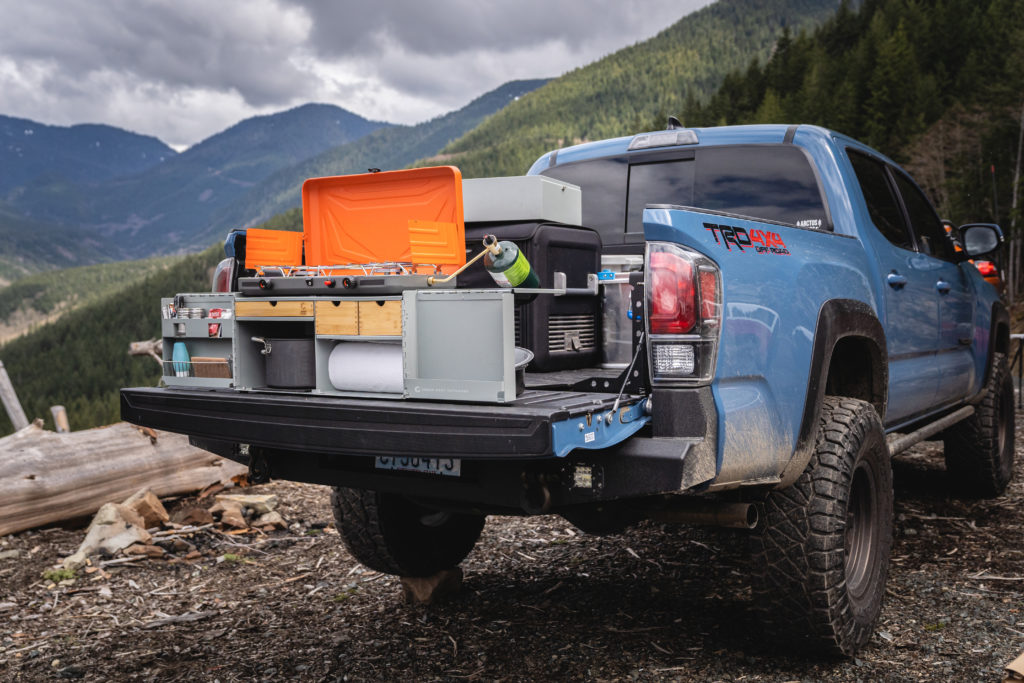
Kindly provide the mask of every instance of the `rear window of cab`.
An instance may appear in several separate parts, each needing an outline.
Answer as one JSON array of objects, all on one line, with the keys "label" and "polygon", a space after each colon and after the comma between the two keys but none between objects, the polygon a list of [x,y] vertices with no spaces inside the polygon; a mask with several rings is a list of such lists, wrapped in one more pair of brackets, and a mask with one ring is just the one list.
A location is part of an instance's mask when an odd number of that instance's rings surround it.
[{"label": "rear window of cab", "polygon": [[647,205],[664,204],[687,206],[798,227],[831,230],[819,181],[810,160],[802,149],[792,144],[766,144],[663,150],[581,161],[545,169],[541,174],[580,186],[582,191],[583,224],[600,232],[605,244],[643,241],[642,211]]}]

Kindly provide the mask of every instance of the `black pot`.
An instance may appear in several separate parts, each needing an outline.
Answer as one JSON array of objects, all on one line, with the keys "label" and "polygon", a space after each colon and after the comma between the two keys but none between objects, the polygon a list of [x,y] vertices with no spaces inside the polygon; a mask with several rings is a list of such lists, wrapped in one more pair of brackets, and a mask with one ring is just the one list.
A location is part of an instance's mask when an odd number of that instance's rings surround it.
[{"label": "black pot", "polygon": [[253,337],[252,341],[263,344],[264,348],[260,352],[265,358],[266,385],[270,388],[305,390],[313,389],[316,383],[314,339],[310,338],[292,339],[282,339]]}]

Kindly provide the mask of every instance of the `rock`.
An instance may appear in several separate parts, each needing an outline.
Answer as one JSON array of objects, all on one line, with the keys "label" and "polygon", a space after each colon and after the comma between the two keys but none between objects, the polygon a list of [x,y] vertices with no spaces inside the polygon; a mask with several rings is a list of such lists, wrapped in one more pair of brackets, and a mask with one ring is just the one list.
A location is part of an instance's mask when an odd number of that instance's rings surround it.
[{"label": "rock", "polygon": [[217,501],[211,509],[212,513],[220,515],[220,522],[224,525],[236,528],[243,529],[249,526],[245,519],[245,510],[241,504],[232,500],[221,500],[219,496]]},{"label": "rock", "polygon": [[136,543],[149,544],[152,538],[145,528],[141,516],[133,510],[123,505],[108,502],[99,509],[89,527],[85,537],[77,552],[63,560],[63,568],[76,570],[85,565],[89,556],[102,552],[108,554],[112,554]]},{"label": "rock", "polygon": [[455,568],[443,570],[430,577],[401,577],[401,581],[404,597],[407,603],[428,605],[437,603],[457,594],[461,587],[463,576],[462,568],[456,567]]},{"label": "rock", "polygon": [[136,544],[123,549],[123,553],[128,556],[138,556],[142,555],[152,558],[159,558],[163,557],[165,553],[164,549],[157,545],[141,544]]},{"label": "rock", "polygon": [[259,527],[265,530],[279,529],[283,529],[287,528],[287,524],[280,514],[275,511],[271,511],[262,515],[253,522],[253,526]]},{"label": "rock", "polygon": [[98,525],[102,526],[111,524],[121,521],[146,529],[145,520],[136,511],[125,505],[116,503],[106,503],[98,510],[89,526],[89,530]]},{"label": "rock", "polygon": [[[145,523],[141,516],[133,510],[123,505],[114,503],[108,503],[101,507],[90,524],[87,531],[87,539],[89,534],[98,530],[102,533],[97,536],[102,541],[114,538],[117,534],[122,533],[122,529],[126,528],[143,542],[148,543],[151,538],[144,525]],[[121,548],[116,548],[108,552],[115,552]],[[111,545],[108,543],[101,543],[101,545]],[[104,530],[104,527],[112,528]]]},{"label": "rock", "polygon": [[201,507],[192,507],[179,510],[172,516],[173,521],[180,524],[195,526],[199,526],[213,523],[213,516],[209,510]]},{"label": "rock", "polygon": [[123,520],[127,523],[147,530],[150,526],[147,523],[144,517],[135,510],[122,504],[118,506],[118,510]]},{"label": "rock", "polygon": [[0,561],[17,559],[20,555],[20,551],[16,549],[13,549],[0,552]]},{"label": "rock", "polygon": [[166,510],[158,498],[147,488],[138,492],[125,501],[123,504],[137,512],[143,519],[147,528],[159,527],[165,522],[169,521],[169,516]]},{"label": "rock", "polygon": [[250,527],[246,521],[241,507],[232,507],[227,509],[222,513],[220,522],[224,525],[233,527],[239,529],[244,529]]},{"label": "rock", "polygon": [[272,494],[219,494],[215,497],[218,502],[223,504],[230,501],[243,507],[252,509],[254,513],[263,515],[272,511],[278,506],[278,499],[276,495]]}]

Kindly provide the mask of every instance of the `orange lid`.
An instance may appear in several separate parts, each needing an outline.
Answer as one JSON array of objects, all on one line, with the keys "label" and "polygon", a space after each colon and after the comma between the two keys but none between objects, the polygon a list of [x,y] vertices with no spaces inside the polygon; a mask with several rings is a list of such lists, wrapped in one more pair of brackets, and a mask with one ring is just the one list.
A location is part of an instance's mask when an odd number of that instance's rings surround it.
[{"label": "orange lid", "polygon": [[253,269],[260,266],[298,266],[302,264],[303,233],[277,230],[257,229],[253,228],[246,230],[245,269]]},{"label": "orange lid", "polygon": [[465,252],[461,173],[455,166],[442,166],[394,171],[309,179],[302,185],[303,221],[306,244],[306,264],[316,266],[392,262],[412,262],[418,264],[438,264],[443,272],[452,272],[465,263]]}]

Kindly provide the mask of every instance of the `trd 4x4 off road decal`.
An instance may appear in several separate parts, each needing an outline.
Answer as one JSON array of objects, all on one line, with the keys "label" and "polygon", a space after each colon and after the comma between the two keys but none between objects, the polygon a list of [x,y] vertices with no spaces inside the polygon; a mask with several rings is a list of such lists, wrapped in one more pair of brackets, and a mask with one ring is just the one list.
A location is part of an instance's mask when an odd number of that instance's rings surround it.
[{"label": "trd 4x4 off road decal", "polygon": [[742,252],[751,249],[756,253],[764,253],[788,255],[790,254],[780,235],[774,232],[764,231],[757,229],[749,231],[745,228],[723,225],[704,223],[705,229],[711,231],[715,239],[716,244],[723,244],[730,252],[734,246]]}]

